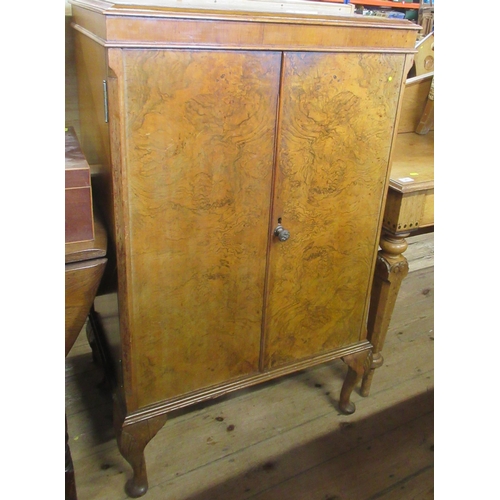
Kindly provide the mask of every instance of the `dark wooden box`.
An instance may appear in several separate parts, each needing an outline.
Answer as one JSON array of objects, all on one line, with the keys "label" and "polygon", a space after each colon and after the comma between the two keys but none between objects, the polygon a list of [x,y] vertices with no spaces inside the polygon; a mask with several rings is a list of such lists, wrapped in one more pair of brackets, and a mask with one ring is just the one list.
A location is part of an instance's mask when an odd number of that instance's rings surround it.
[{"label": "dark wooden box", "polygon": [[65,129],[65,242],[70,243],[88,241],[94,239],[94,232],[92,206],[92,199],[90,175],[90,168],[83,154],[77,136],[72,126]]}]

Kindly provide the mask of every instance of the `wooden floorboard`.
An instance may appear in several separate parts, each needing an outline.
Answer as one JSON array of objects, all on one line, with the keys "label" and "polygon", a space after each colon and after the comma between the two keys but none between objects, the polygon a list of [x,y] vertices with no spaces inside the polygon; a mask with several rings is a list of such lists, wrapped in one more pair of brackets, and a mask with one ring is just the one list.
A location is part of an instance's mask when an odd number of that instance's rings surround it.
[{"label": "wooden floorboard", "polygon": [[377,494],[370,497],[369,500],[399,500],[403,499],[420,500],[428,500],[434,498],[434,489],[433,485],[434,479],[434,469],[432,465],[428,465],[414,474],[408,476],[397,482],[393,485]]},{"label": "wooden floorboard", "polygon": [[[419,261],[403,282],[384,349],[384,366],[376,371],[370,396],[363,399],[357,390],[352,396],[358,411],[349,417],[339,413],[338,400],[346,368],[342,361],[335,361],[174,413],[145,450],[150,488],[145,498],[152,500],[294,500],[433,499],[433,407],[434,367],[433,256]],[[83,331],[66,360],[66,411],[79,500],[125,500],[124,484],[131,475],[130,467],[120,454],[113,436],[111,400],[100,370],[94,363]],[[413,257],[433,247],[433,233],[411,242]]]}]

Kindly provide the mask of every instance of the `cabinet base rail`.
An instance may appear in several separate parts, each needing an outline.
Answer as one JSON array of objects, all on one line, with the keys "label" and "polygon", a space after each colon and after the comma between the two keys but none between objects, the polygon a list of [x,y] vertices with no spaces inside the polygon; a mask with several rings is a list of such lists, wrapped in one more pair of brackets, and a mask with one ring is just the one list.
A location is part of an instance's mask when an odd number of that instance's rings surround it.
[{"label": "cabinet base rail", "polygon": [[125,411],[126,405],[118,388],[112,361],[98,314],[92,308],[87,325],[87,337],[93,353],[94,361],[103,367],[107,383],[113,390],[113,398],[114,428],[120,453],[132,467],[133,477],[126,482],[125,490],[128,496],[136,498],[145,494],[148,489],[148,484],[144,450],[146,446],[163,426],[167,420],[168,413],[242,389],[275,379],[305,369],[341,358],[348,368],[342,387],[339,400],[339,410],[345,414],[353,414],[356,406],[350,399],[354,388],[367,373],[372,365],[372,344],[366,340],[323,354],[266,372],[259,373],[173,398],[129,412]]}]

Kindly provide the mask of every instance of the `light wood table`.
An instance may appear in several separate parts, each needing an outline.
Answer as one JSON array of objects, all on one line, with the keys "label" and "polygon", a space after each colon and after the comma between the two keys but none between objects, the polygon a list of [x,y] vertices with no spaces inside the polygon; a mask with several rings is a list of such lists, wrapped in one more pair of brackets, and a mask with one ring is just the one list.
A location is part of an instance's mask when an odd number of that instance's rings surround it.
[{"label": "light wood table", "polygon": [[395,234],[405,233],[432,227],[434,223],[434,132],[432,131],[425,135],[419,135],[415,133],[398,134],[395,145],[393,162],[391,170],[390,185],[383,222],[383,226],[386,231]]},{"label": "light wood table", "polygon": [[374,370],[383,364],[383,358],[381,354],[401,283],[408,272],[408,262],[403,254],[409,244],[405,241],[408,236],[424,232],[433,231],[434,221],[434,130],[425,135],[420,135],[412,132],[398,134],[393,154],[390,183],[383,220],[383,226],[377,263],[373,285],[368,323],[368,338],[373,346],[372,366],[363,378],[361,391],[364,396],[369,395]]}]

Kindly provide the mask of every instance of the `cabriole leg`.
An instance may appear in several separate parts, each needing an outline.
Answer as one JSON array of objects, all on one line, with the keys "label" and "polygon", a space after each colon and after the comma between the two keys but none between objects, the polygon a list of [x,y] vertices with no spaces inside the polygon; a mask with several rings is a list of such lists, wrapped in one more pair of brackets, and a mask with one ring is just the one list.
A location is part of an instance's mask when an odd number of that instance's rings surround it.
[{"label": "cabriole leg", "polygon": [[371,350],[366,350],[358,353],[342,357],[344,362],[348,365],[348,371],[341,391],[339,405],[342,412],[346,414],[352,414],[355,410],[355,405],[350,400],[352,392],[357,384],[364,374],[369,369],[371,362]]},{"label": "cabriole leg", "polygon": [[162,427],[167,419],[167,415],[162,415],[137,422],[131,423],[127,423],[120,415],[115,403],[115,429],[117,436],[118,446],[121,454],[133,468],[133,476],[127,483],[125,487],[126,492],[130,497],[135,498],[142,496],[148,491],[148,483],[144,450],[146,446]]}]

